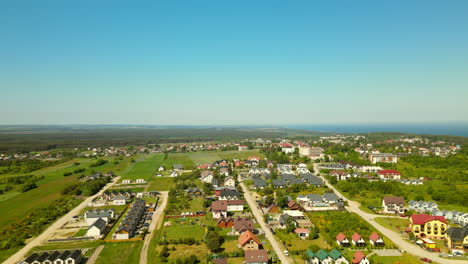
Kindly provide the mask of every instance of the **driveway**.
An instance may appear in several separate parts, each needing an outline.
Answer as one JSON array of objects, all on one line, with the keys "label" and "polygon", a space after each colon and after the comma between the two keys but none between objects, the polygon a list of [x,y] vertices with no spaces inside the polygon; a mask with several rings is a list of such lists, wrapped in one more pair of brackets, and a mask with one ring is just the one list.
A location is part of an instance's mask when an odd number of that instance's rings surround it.
[{"label": "driveway", "polygon": [[51,225],[42,233],[40,235],[33,239],[28,243],[21,249],[5,261],[4,263],[16,263],[21,261],[25,258],[27,253],[33,248],[40,245],[46,241],[50,235],[54,234],[54,231],[60,228],[68,222],[73,220],[73,216],[78,215],[83,209],[87,207],[90,202],[98,196],[100,195],[106,190],[114,185],[120,178],[120,177],[115,177],[112,181],[102,188],[98,193],[94,195],[89,197],[76,207],[70,211],[65,215],[56,221]]},{"label": "driveway", "polygon": [[[325,177],[320,176],[328,187],[334,191],[338,196],[344,200],[348,201],[348,207],[347,209],[351,212],[357,213],[359,215],[371,225],[380,232],[389,238],[392,242],[403,250],[409,253],[417,256],[421,258],[426,257],[431,259],[442,264],[467,263],[466,261],[462,260],[459,261],[455,260],[450,260],[439,257],[437,253],[427,251],[405,240],[403,236],[395,231],[386,228],[377,223],[373,220],[377,215],[370,214],[359,209],[360,204],[358,202],[347,199],[326,180]],[[317,163],[314,163],[314,168],[315,174],[319,172]]]},{"label": "driveway", "polygon": [[248,204],[251,209],[252,213],[259,224],[261,228],[265,233],[266,238],[267,238],[275,251],[281,263],[285,264],[286,263],[293,263],[289,258],[285,256],[283,252],[284,250],[276,240],[270,229],[266,225],[263,219],[263,215],[258,206],[255,200],[246,186],[241,182],[242,178],[238,177],[238,181],[244,192],[244,197]]},{"label": "driveway", "polygon": [[148,230],[149,233],[145,236],[144,243],[141,251],[140,258],[140,264],[146,264],[147,262],[148,250],[150,242],[153,237],[153,232],[155,229],[162,213],[166,206],[168,199],[168,191],[164,191],[159,193],[161,194],[160,199],[162,201],[158,207],[157,205],[157,208],[153,215],[151,223]]}]

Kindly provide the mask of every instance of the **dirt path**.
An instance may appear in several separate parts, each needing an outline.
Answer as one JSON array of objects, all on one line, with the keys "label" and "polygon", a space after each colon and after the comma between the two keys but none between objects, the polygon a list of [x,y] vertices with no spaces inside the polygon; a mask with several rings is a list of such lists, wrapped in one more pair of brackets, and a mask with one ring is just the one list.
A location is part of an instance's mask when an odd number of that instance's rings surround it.
[{"label": "dirt path", "polygon": [[[395,231],[388,229],[373,221],[374,218],[379,216],[362,211],[359,207],[360,205],[358,202],[349,200],[331,185],[324,177],[320,176],[327,186],[335,192],[339,197],[348,202],[348,207],[347,209],[351,212],[357,213],[359,215],[371,225],[375,228],[380,232],[389,238],[392,242],[403,250],[409,253],[417,256],[421,258],[425,257],[442,264],[457,264],[468,263],[466,260],[445,259],[438,256],[439,253],[429,252],[405,240],[403,236]],[[314,170],[316,173],[319,172],[318,168],[318,164],[314,163]]]},{"label": "dirt path", "polygon": [[50,235],[52,235],[56,230],[60,228],[68,222],[73,220],[73,216],[78,215],[83,209],[87,207],[90,202],[109,188],[117,182],[121,177],[116,177],[96,194],[89,197],[76,207],[70,211],[65,215],[56,221],[50,226],[42,233],[38,236],[29,242],[21,249],[13,255],[7,259],[4,263],[15,263],[19,262],[24,259],[26,254],[33,248],[40,245],[46,241]]},{"label": "dirt path", "polygon": [[141,251],[140,258],[140,264],[145,264],[147,263],[148,251],[151,239],[153,238],[153,234],[156,227],[159,221],[163,221],[160,218],[166,206],[168,198],[168,192],[166,191],[162,191],[164,192],[159,192],[161,193],[160,200],[160,205],[158,205],[156,210],[153,215],[151,224],[150,224],[148,232],[149,232],[145,237],[144,243]]},{"label": "dirt path", "polygon": [[241,178],[239,175],[238,181],[244,192],[244,197],[252,211],[252,213],[256,219],[256,220],[260,225],[261,228],[265,233],[266,238],[270,241],[270,243],[275,251],[281,263],[285,264],[288,263],[292,263],[290,259],[284,255],[283,250],[279,243],[276,240],[270,229],[266,225],[263,219],[263,215],[258,207],[257,203],[244,183],[241,182]]},{"label": "dirt path", "polygon": [[98,246],[91,256],[89,258],[87,262],[85,263],[88,264],[94,264],[96,261],[99,255],[103,249],[104,247],[104,245],[99,245],[101,246]]}]

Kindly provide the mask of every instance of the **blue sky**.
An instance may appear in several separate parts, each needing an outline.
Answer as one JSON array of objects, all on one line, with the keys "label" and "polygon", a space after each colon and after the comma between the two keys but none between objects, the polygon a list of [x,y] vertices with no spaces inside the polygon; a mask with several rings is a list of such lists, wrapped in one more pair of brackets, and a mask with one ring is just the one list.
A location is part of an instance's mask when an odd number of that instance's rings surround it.
[{"label": "blue sky", "polygon": [[273,1],[44,1],[18,1],[0,1],[0,87],[1,91],[0,124],[166,124],[211,125],[319,123],[348,123],[468,121],[468,2],[463,0],[439,1]]}]

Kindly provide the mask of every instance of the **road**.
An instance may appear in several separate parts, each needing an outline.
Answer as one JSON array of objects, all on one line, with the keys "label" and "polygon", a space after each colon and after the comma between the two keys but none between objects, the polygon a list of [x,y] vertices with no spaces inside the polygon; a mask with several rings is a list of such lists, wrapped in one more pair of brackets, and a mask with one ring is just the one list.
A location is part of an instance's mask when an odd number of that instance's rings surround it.
[{"label": "road", "polygon": [[91,256],[88,259],[86,263],[87,264],[94,264],[99,256],[99,255],[103,249],[104,247],[104,245],[99,245],[101,246],[98,246]]},{"label": "road", "polygon": [[275,251],[281,263],[285,264],[286,263],[293,263],[290,259],[284,255],[282,248],[275,238],[270,229],[266,225],[263,219],[263,215],[258,206],[258,205],[248,189],[242,181],[241,177],[239,175],[238,180],[244,192],[244,197],[248,204],[254,216],[262,229],[265,233],[265,235]]},{"label": "road", "polygon": [[68,222],[73,220],[73,216],[78,215],[83,209],[87,207],[90,202],[105,191],[116,183],[120,178],[120,176],[114,178],[112,182],[109,183],[101,189],[98,193],[94,195],[89,197],[84,201],[65,215],[56,221],[51,225],[43,232],[40,235],[33,239],[28,243],[21,249],[5,261],[4,263],[17,263],[21,261],[25,258],[27,253],[33,248],[40,245],[45,242],[50,235],[54,233],[54,231],[60,228]]},{"label": "road", "polygon": [[153,215],[153,218],[148,230],[149,233],[145,236],[144,244],[143,245],[140,256],[140,264],[145,264],[147,263],[148,251],[151,239],[153,238],[153,232],[155,229],[162,213],[166,206],[168,199],[168,191],[163,191],[165,192],[161,192],[160,201],[162,200],[162,202],[157,208]]},{"label": "road", "polygon": [[[339,197],[348,202],[348,211],[356,213],[359,215],[371,225],[375,228],[380,232],[389,238],[392,242],[403,250],[413,255],[415,255],[421,258],[425,257],[442,264],[467,263],[467,261],[463,260],[444,259],[438,256],[439,253],[429,252],[405,240],[402,235],[392,230],[386,228],[372,220],[378,215],[371,214],[363,211],[359,208],[360,204],[358,202],[346,199],[340,192],[325,179],[325,177],[320,176],[328,187],[334,191]],[[318,168],[318,164],[314,163],[314,171],[316,174],[319,172]]]}]

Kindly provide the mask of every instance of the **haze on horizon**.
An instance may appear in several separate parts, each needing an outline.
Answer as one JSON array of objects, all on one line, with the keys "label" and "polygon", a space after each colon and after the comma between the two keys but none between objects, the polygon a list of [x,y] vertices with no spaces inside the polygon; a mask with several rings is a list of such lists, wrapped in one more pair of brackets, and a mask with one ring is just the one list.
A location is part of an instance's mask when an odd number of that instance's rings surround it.
[{"label": "haze on horizon", "polygon": [[75,1],[0,1],[0,85],[1,89],[0,124],[115,124],[230,125],[392,122],[413,122],[468,121],[468,16],[468,2],[463,0],[443,1],[294,1],[138,1]]}]

